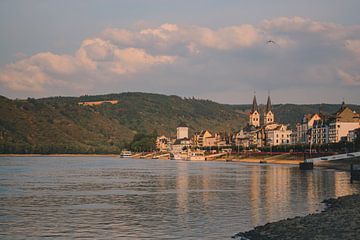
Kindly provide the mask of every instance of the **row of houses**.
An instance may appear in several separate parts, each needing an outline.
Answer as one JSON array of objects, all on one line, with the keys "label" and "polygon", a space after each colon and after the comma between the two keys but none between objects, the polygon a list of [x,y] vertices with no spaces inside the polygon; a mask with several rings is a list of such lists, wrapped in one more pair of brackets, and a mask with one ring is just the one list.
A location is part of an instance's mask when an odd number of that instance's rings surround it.
[{"label": "row of houses", "polygon": [[360,115],[350,108],[343,102],[341,107],[335,114],[331,115],[324,114],[322,113],[308,114],[303,117],[302,121],[296,124],[296,131],[291,135],[293,144],[317,144],[319,145],[331,143],[345,142],[346,141],[350,142],[354,141],[359,134],[360,130]]},{"label": "row of houses", "polygon": [[203,130],[194,134],[189,137],[189,128],[183,123],[177,127],[177,136],[173,139],[164,136],[158,137],[156,143],[159,150],[167,150],[180,151],[185,147],[218,147],[237,146],[245,148],[257,147],[257,148],[283,145],[306,144],[317,144],[319,145],[344,141],[352,141],[360,136],[360,115],[351,109],[343,103],[340,109],[334,115],[326,115],[321,113],[309,114],[305,115],[301,121],[296,124],[296,130],[292,131],[287,124],[279,123],[275,122],[275,115],[272,110],[272,106],[270,97],[269,95],[263,117],[260,111],[257,102],[255,95],[249,117],[248,125],[236,132],[216,132],[214,133],[209,130]]},{"label": "row of houses", "polygon": [[177,135],[176,139],[171,139],[164,136],[158,137],[157,142],[157,148],[161,150],[177,149],[178,147],[180,149],[186,146],[199,147],[213,147],[240,146],[245,148],[252,147],[277,146],[278,145],[291,144],[291,136],[292,132],[288,127],[288,125],[276,123],[274,114],[272,110],[271,100],[269,95],[264,116],[262,117],[257,103],[256,96],[254,96],[252,108],[249,117],[249,122],[244,128],[237,132],[225,133],[227,132],[213,133],[209,130],[203,130],[194,134],[193,136],[189,137],[189,128],[184,124],[182,124],[177,127]]}]

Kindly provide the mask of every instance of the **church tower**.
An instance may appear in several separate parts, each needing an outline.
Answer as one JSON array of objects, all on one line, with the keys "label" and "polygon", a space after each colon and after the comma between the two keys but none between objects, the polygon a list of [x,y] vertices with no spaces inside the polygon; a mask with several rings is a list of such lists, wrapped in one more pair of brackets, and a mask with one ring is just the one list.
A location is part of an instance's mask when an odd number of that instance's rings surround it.
[{"label": "church tower", "polygon": [[249,118],[249,123],[250,127],[251,125],[255,127],[260,127],[260,114],[258,108],[257,102],[256,100],[256,96],[254,95],[253,103]]},{"label": "church tower", "polygon": [[264,117],[264,125],[265,125],[269,124],[274,123],[274,115],[272,111],[272,109],[270,96],[269,94],[267,102],[266,109]]}]

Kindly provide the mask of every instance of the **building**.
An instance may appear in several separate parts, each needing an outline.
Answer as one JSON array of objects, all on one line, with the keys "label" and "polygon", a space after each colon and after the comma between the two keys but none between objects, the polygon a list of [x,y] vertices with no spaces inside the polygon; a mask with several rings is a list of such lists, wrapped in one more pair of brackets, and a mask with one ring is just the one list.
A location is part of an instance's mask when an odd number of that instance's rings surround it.
[{"label": "building", "polygon": [[249,136],[246,131],[245,133],[243,129],[242,128],[239,132],[234,135],[234,140],[235,146],[241,146],[247,148],[250,146]]},{"label": "building", "polygon": [[347,139],[348,142],[353,142],[360,139],[360,128],[356,128],[358,129],[351,130],[348,132]]},{"label": "building", "polygon": [[159,137],[157,137],[156,142],[156,148],[160,151],[167,151],[169,150],[171,146],[171,142],[170,139],[163,135]]},{"label": "building", "polygon": [[176,139],[172,144],[171,148],[172,152],[174,152],[178,153],[183,151],[184,149],[189,148],[191,147],[191,143],[190,139],[186,138],[181,138],[183,139]]},{"label": "building", "polygon": [[311,130],[313,126],[315,121],[321,120],[321,118],[319,114],[317,113],[313,114],[305,114],[301,122],[296,124],[296,132],[297,136],[296,138],[296,142],[300,144],[307,144],[311,142],[310,135],[309,135]]},{"label": "building", "polygon": [[273,111],[272,113],[272,108],[270,96],[268,96],[268,98],[265,112],[264,117],[264,125],[266,125],[271,124],[275,122],[274,115]]},{"label": "building", "polygon": [[[249,124],[238,133],[235,136],[235,144],[244,147],[255,147],[274,146],[291,143],[291,136],[292,132],[287,125],[281,124],[275,122],[275,116],[272,110],[271,98],[268,96],[267,102],[262,121],[261,120],[261,115],[257,103],[256,96],[254,96],[252,107],[249,117]],[[260,126],[261,121],[264,125]]]},{"label": "building", "polygon": [[260,127],[260,114],[257,103],[256,96],[254,95],[252,107],[249,117],[249,125],[252,126],[256,127]]},{"label": "building", "polygon": [[342,141],[348,141],[352,139],[352,134],[350,132],[360,127],[360,115],[351,109],[343,102],[341,108],[334,114],[329,116],[321,113],[309,114],[305,115],[301,122],[296,125],[297,129],[296,134],[296,141],[293,143],[300,144],[315,144],[319,145],[331,143],[336,143]]},{"label": "building", "polygon": [[310,143],[320,145],[329,143],[329,122],[322,118],[322,119],[314,121],[313,126],[310,130],[309,135],[310,133]]},{"label": "building", "polygon": [[291,144],[291,138],[292,130],[288,129],[288,126],[283,124],[279,124],[273,123],[274,124],[267,125],[265,128],[266,136],[266,140],[265,145],[270,146],[287,145]]},{"label": "building", "polygon": [[192,139],[195,146],[202,147],[214,146],[215,142],[215,138],[212,133],[208,130],[202,130],[201,132],[195,133]]},{"label": "building", "polygon": [[347,106],[346,107],[344,101],[341,107],[338,112],[336,112],[334,116],[331,118],[329,126],[329,141],[330,143],[334,143],[342,141],[347,141],[348,132],[354,130],[360,127],[360,118],[359,114],[352,110]]},{"label": "building", "polygon": [[177,127],[177,137],[175,138],[180,139],[189,138],[189,133],[188,135],[189,129],[186,124],[182,123]]}]

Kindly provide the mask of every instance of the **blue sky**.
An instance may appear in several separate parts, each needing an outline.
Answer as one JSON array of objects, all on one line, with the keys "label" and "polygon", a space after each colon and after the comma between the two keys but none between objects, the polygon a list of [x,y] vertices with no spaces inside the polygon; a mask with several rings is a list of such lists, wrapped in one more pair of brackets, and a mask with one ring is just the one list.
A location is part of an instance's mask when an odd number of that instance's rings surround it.
[{"label": "blue sky", "polygon": [[[333,0],[309,1],[258,1],[218,1],[139,0],[117,1],[104,0],[70,1],[25,1],[3,0],[0,5],[0,94],[11,98],[38,97],[57,95],[75,95],[130,91],[142,91],[205,98],[227,103],[249,103],[255,88],[261,103],[269,89],[275,102],[312,103],[326,102],[337,103],[343,98],[350,102],[360,104],[360,28],[359,1],[337,1]],[[277,44],[267,44],[268,39],[275,39]]]}]

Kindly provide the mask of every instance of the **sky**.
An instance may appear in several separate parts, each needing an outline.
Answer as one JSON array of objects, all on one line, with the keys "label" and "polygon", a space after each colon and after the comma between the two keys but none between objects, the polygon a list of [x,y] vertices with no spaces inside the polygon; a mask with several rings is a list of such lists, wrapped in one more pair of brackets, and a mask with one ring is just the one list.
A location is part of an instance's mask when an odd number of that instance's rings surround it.
[{"label": "sky", "polygon": [[360,0],[320,0],[316,1],[274,0],[270,1],[260,0],[88,0],[37,0],[1,0],[0,5],[0,95],[12,98],[59,96],[72,96],[139,91],[208,99],[223,103],[241,104],[250,103],[255,92],[260,103],[265,103],[269,92],[273,103],[339,103],[343,100],[348,103],[360,104],[360,13]]}]

